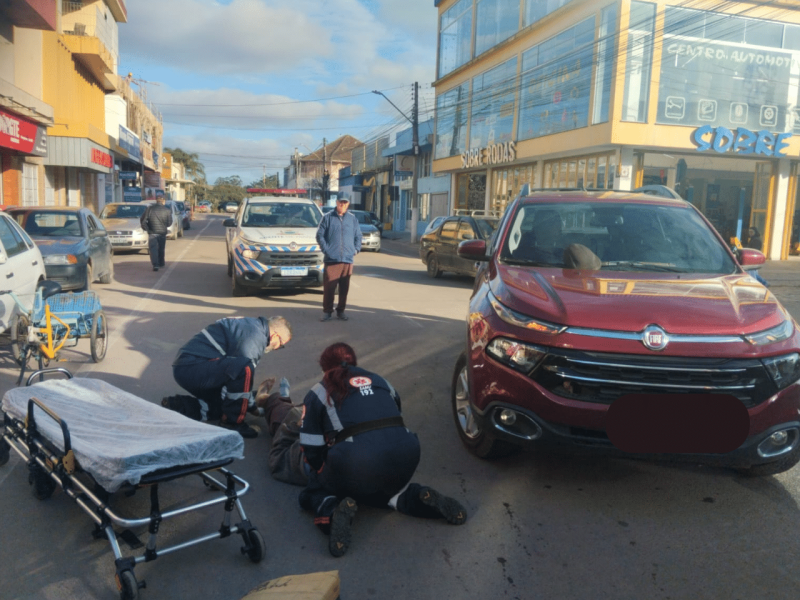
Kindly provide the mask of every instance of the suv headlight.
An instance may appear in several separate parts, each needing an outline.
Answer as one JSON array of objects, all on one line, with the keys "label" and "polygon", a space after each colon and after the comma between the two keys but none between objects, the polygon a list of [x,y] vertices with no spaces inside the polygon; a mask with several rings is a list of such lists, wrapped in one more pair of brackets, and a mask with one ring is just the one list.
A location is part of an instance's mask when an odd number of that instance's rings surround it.
[{"label": "suv headlight", "polygon": [[563,332],[567,326],[562,326],[535,319],[523,314],[517,312],[503,305],[491,291],[488,295],[489,301],[498,317],[507,323],[530,330],[550,334],[557,334]]},{"label": "suv headlight", "polygon": [[76,256],[70,254],[66,255],[54,255],[44,256],[43,259],[44,264],[55,265],[64,265],[77,264],[78,260]]},{"label": "suv headlight", "polygon": [[258,250],[242,249],[241,254],[243,258],[252,259],[256,259],[260,256],[260,251]]},{"label": "suv headlight", "polygon": [[787,318],[784,322],[777,326],[767,330],[744,336],[749,343],[755,346],[761,346],[782,341],[788,339],[793,334],[794,330],[793,320]]},{"label": "suv headlight", "polygon": [[792,353],[787,355],[763,359],[763,363],[778,389],[783,389],[800,379],[800,354],[796,353]]},{"label": "suv headlight", "polygon": [[514,369],[523,373],[528,374],[539,364],[546,355],[547,352],[545,348],[523,343],[517,341],[504,338],[495,338],[486,348],[487,353],[500,362]]}]

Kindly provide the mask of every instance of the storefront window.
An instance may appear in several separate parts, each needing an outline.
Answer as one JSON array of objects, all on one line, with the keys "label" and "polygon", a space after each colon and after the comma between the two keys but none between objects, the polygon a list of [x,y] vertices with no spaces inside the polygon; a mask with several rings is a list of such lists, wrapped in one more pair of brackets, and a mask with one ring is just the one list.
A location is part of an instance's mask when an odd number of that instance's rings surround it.
[{"label": "storefront window", "polygon": [[523,20],[523,26],[526,27],[538,21],[552,12],[567,4],[571,0],[525,0],[525,8]]},{"label": "storefront window", "polygon": [[655,23],[656,5],[648,3],[633,1],[631,5],[630,21],[628,36],[628,50],[626,60],[622,121],[646,122],[649,99],[649,91]]},{"label": "storefront window", "polygon": [[473,0],[461,0],[442,14],[440,21],[438,73],[439,79],[467,62],[471,59],[472,27]]},{"label": "storefront window", "polygon": [[518,139],[528,139],[584,127],[588,124],[594,37],[594,16],[523,53],[522,65]]},{"label": "storefront window", "polygon": [[473,79],[473,92],[469,148],[479,148],[498,143],[510,141],[513,135],[513,126],[517,59],[514,58]]},{"label": "storefront window", "polygon": [[465,83],[441,95],[437,99],[436,126],[436,137],[435,158],[443,158],[463,153],[466,149],[466,133],[468,110],[468,100],[469,84]]},{"label": "storefront window", "polygon": [[507,206],[519,193],[523,185],[528,184],[531,190],[537,188],[539,183],[535,181],[535,165],[524,165],[526,166],[504,169],[495,169],[492,173],[492,183],[490,201],[490,210],[500,214],[504,212]]},{"label": "storefront window", "polygon": [[519,26],[520,0],[477,0],[476,34],[475,49],[476,57],[509,37],[518,31]]},{"label": "storefront window", "polygon": [[657,122],[665,124],[726,126],[732,129],[745,128],[755,131],[766,129],[772,132],[789,132],[793,120],[792,110],[797,94],[790,100],[790,81],[792,66],[800,57],[792,47],[798,42],[788,39],[782,23],[674,7],[666,7]]},{"label": "storefront window", "polygon": [[603,189],[613,187],[614,173],[616,162],[616,154],[609,154],[578,157],[566,160],[560,160],[544,163],[544,188],[596,188]]},{"label": "storefront window", "polygon": [[454,209],[469,210],[485,210],[486,181],[486,173],[464,173],[457,176],[457,195]]},{"label": "storefront window", "polygon": [[615,51],[616,27],[617,16],[616,5],[612,5],[602,10],[601,21],[597,46],[597,62],[595,78],[595,90],[592,122],[596,124],[609,121],[609,108],[613,70],[613,64]]}]

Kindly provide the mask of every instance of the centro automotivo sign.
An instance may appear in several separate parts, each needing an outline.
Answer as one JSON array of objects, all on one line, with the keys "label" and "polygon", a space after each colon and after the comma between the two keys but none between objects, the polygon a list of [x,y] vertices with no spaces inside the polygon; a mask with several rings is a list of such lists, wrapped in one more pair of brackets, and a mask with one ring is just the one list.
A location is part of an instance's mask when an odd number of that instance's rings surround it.
[{"label": "centro automotivo sign", "polygon": [[731,152],[742,155],[785,156],[783,150],[789,145],[784,141],[792,137],[792,133],[772,133],[766,130],[755,132],[741,127],[733,131],[723,126],[713,127],[706,125],[693,130],[691,137],[693,142],[698,145],[697,152],[703,152],[710,149],[719,153]]},{"label": "centro automotivo sign", "polygon": [[516,158],[516,148],[515,141],[495,144],[484,147],[472,149],[466,152],[461,154],[462,163],[461,168],[469,168],[478,166],[491,165],[514,161]]}]

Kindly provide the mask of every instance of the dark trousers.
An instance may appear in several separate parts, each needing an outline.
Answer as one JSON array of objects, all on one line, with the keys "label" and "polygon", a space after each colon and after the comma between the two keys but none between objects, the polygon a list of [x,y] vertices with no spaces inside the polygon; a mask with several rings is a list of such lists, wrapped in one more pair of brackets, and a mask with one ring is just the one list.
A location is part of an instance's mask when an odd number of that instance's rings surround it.
[{"label": "dark trousers", "polygon": [[201,401],[201,411],[203,420],[211,421],[220,420],[230,423],[243,423],[252,398],[253,378],[255,366],[249,359],[238,357],[225,357],[218,359],[194,364],[173,366],[174,379],[181,387]]},{"label": "dark trousers", "polygon": [[338,284],[338,301],[336,309],[338,314],[342,314],[345,310],[350,281],[353,265],[352,263],[328,263],[326,262],[324,266],[323,279],[323,312],[328,313],[332,313],[334,308],[334,295]]},{"label": "dark trousers", "polygon": [[302,448],[299,443],[300,424],[302,420],[303,406],[293,406],[290,399],[281,397],[276,393],[270,395],[263,407],[268,425],[269,432],[272,437],[268,458],[268,466],[271,474],[274,479],[288,483],[303,486],[307,485],[308,477]]},{"label": "dark trousers", "polygon": [[150,259],[153,267],[161,267],[165,266],[165,256],[166,234],[149,234],[149,245]]}]

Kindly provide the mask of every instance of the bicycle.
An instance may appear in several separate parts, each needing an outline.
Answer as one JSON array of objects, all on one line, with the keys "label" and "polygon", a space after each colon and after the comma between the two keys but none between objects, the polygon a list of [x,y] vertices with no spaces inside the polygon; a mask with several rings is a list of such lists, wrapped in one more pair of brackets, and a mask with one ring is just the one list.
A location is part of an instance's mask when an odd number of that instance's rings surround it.
[{"label": "bicycle", "polygon": [[[0,294],[9,294],[19,309],[19,314],[10,331],[12,353],[21,370],[17,385],[21,384],[30,361],[35,358],[39,370],[46,368],[52,360],[58,360],[58,352],[64,348],[76,346],[79,339],[89,337],[91,357],[95,363],[102,361],[107,351],[108,328],[107,319],[96,293],[89,291],[78,293],[61,293],[61,287],[57,282],[43,281],[38,285],[32,307],[28,310],[13,291],[1,290]],[[73,344],[65,346],[68,340],[74,340]]]}]

